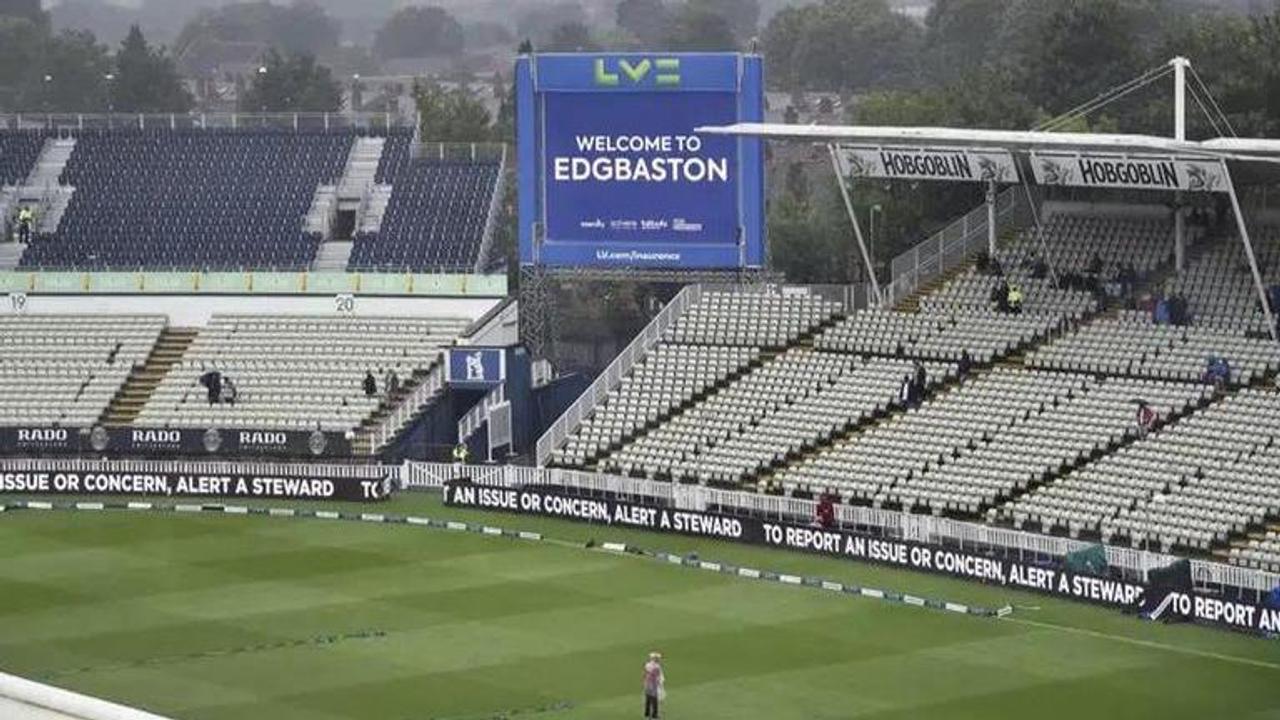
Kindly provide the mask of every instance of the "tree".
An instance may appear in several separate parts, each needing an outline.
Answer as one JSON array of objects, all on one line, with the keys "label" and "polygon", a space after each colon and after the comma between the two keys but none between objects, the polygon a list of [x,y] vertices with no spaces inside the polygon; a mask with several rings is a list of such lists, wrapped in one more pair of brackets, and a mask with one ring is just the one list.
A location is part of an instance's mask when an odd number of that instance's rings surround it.
[{"label": "tree", "polygon": [[49,9],[49,16],[54,29],[75,29],[92,31],[101,42],[113,45],[117,44],[125,38],[131,25],[135,22],[132,12],[128,9],[104,0],[63,0]]},{"label": "tree", "polygon": [[665,43],[665,48],[674,51],[728,51],[736,49],[737,43],[732,27],[727,19],[701,3],[687,3],[673,17]]},{"label": "tree", "polygon": [[854,278],[851,273],[852,233],[844,214],[836,205],[838,201],[828,187],[828,192],[822,198],[799,198],[786,194],[773,202],[768,215],[768,229],[772,268],[783,272],[789,281],[800,283],[848,283]]},{"label": "tree", "polygon": [[1134,76],[1149,67],[1152,32],[1162,26],[1159,0],[1065,0],[1051,3],[1024,2],[1008,14],[1000,42],[1004,47],[1004,66],[1014,75],[1016,84],[1032,103],[1053,113],[1063,112]]},{"label": "tree", "polygon": [[774,16],[764,34],[765,57],[770,60],[770,71],[780,87],[816,90],[862,92],[879,88],[907,88],[918,84],[918,59],[923,48],[923,31],[912,21],[890,9],[886,0],[825,0],[819,4],[788,8]]},{"label": "tree", "polygon": [[433,6],[427,7],[407,6],[390,16],[376,35],[374,46],[378,55],[385,58],[424,57],[459,54],[465,43],[463,26],[443,8]]},{"label": "tree", "polygon": [[63,31],[52,38],[46,48],[42,74],[31,78],[31,83],[39,87],[29,87],[27,105],[54,112],[98,112],[107,109],[106,94],[106,77],[112,70],[107,48],[98,43],[92,34],[86,31]]},{"label": "tree", "polygon": [[415,81],[413,93],[421,121],[420,129],[423,139],[441,142],[481,142],[491,139],[490,116],[483,104],[477,100],[463,87],[448,90],[435,81]]},{"label": "tree", "polygon": [[580,22],[573,22],[560,25],[553,30],[545,49],[552,52],[594,51],[599,50],[599,46],[592,38],[590,29],[584,24]]},{"label": "tree", "polygon": [[250,112],[337,112],[341,107],[341,91],[328,68],[318,64],[313,56],[293,54],[283,55],[273,48],[267,53],[258,72],[254,73],[250,83],[240,101],[240,110]]},{"label": "tree", "polygon": [[[242,46],[255,44],[278,48],[289,54],[300,55],[325,56],[337,49],[340,30],[337,23],[323,9],[311,2],[299,0],[291,5],[275,5],[268,2],[242,2],[202,11],[186,23],[175,42],[175,55],[183,58],[186,64],[188,55],[198,55],[206,45],[223,45]],[[200,62],[197,56],[192,62]]]},{"label": "tree", "polygon": [[[26,17],[0,16],[0,108],[12,110],[32,110],[40,108],[40,104],[30,102],[33,83],[43,74],[42,67],[46,48],[49,42],[48,28]],[[37,81],[33,87],[38,91],[40,87]]]},{"label": "tree", "polygon": [[971,71],[984,65],[996,46],[993,42],[995,29],[999,29],[1008,0],[937,0],[930,10],[925,21],[927,49],[926,53],[928,69],[934,82],[944,83],[956,77],[959,72]]},{"label": "tree", "polygon": [[41,8],[41,0],[0,0],[0,17],[19,18],[38,23],[47,21],[47,17]]},{"label": "tree", "polygon": [[657,49],[664,39],[670,19],[670,13],[662,0],[621,0],[616,7],[615,14],[618,27],[629,33],[646,49]]},{"label": "tree", "polygon": [[749,40],[757,33],[761,10],[759,0],[688,0],[688,4],[722,17],[728,21],[732,31],[740,43],[744,43]]},{"label": "tree", "polygon": [[506,25],[497,22],[487,21],[480,21],[463,24],[464,47],[473,48],[485,48],[499,46],[508,46],[514,41],[514,37]]},{"label": "tree", "polygon": [[191,108],[193,100],[183,85],[172,60],[162,48],[154,48],[148,45],[139,27],[133,24],[116,57],[114,79],[109,88],[111,102],[116,110],[127,112],[144,113],[185,112]]},{"label": "tree", "polygon": [[557,27],[569,23],[580,22],[589,15],[577,0],[564,0],[548,5],[537,5],[523,12],[516,21],[517,36],[528,38],[540,47],[546,44]]}]

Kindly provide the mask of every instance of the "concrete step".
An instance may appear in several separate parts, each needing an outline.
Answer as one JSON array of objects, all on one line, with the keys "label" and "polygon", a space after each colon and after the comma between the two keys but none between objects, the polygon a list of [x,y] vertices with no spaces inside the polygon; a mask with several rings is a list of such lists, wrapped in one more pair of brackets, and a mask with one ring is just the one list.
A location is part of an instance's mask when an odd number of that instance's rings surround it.
[{"label": "concrete step", "polygon": [[321,245],[312,267],[313,271],[324,272],[342,272],[346,270],[354,245],[353,241],[329,241]]},{"label": "concrete step", "polygon": [[181,361],[183,355],[198,334],[198,330],[187,328],[165,328],[143,366],[134,370],[103,413],[102,424],[113,427],[129,425],[136,419],[170,370]]},{"label": "concrete step", "polygon": [[0,271],[8,271],[17,268],[25,251],[26,246],[18,243],[10,242],[6,241],[0,242]]}]

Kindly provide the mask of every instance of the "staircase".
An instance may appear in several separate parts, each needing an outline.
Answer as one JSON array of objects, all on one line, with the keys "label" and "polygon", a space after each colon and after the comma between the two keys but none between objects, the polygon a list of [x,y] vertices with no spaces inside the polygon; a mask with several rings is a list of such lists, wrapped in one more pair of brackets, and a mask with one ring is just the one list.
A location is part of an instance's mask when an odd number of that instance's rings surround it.
[{"label": "staircase", "polygon": [[393,190],[392,185],[380,184],[374,184],[358,220],[357,227],[357,233],[376,233],[380,231],[380,227]]},{"label": "staircase", "polygon": [[315,260],[312,265],[313,270],[319,272],[342,272],[346,271],[349,260],[353,247],[353,241],[339,241],[331,240],[321,244],[317,253]]},{"label": "staircase", "polygon": [[944,286],[955,278],[969,271],[974,265],[973,260],[967,260],[917,287],[915,291],[901,300],[895,308],[897,311],[915,313],[919,311],[921,300],[925,297]]},{"label": "staircase", "polygon": [[401,387],[394,397],[385,399],[369,417],[365,418],[355,431],[352,443],[353,455],[357,457],[374,455],[397,440],[400,436],[445,390],[444,362],[440,361],[428,370],[415,372]]},{"label": "staircase", "polygon": [[74,151],[76,140],[72,138],[55,138],[46,141],[33,169],[15,195],[17,203],[35,206],[37,210],[35,233],[50,234],[55,233],[75,190],[72,186],[59,186],[59,179]]},{"label": "staircase", "polygon": [[375,137],[361,137],[356,140],[348,156],[346,165],[337,187],[337,194],[340,199],[355,198],[364,198],[369,188],[373,185],[385,143],[385,138]]},{"label": "staircase", "polygon": [[75,187],[65,186],[53,186],[45,196],[45,204],[43,213],[37,219],[36,232],[42,234],[55,234],[75,191]]},{"label": "staircase", "polygon": [[313,201],[304,220],[303,231],[304,233],[321,235],[324,241],[328,241],[332,235],[332,224],[337,208],[337,187],[333,185],[319,185],[313,197]]},{"label": "staircase", "polygon": [[46,141],[34,167],[25,182],[25,186],[42,189],[52,186],[57,185],[60,177],[75,148],[76,142],[75,138],[54,138]]},{"label": "staircase", "polygon": [[15,242],[8,242],[8,237],[0,241],[0,272],[11,271],[17,268],[25,250],[26,246]]},{"label": "staircase", "polygon": [[163,330],[144,365],[134,370],[103,413],[101,423],[109,427],[127,426],[135,420],[165,376],[178,364],[198,333],[198,329],[169,327]]}]

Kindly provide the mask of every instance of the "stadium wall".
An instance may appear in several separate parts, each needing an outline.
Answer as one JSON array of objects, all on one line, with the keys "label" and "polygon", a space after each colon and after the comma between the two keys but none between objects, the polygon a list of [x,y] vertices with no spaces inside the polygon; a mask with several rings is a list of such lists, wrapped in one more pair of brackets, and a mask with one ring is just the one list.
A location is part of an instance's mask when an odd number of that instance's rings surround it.
[{"label": "stadium wall", "polygon": [[[21,312],[31,314],[80,315],[141,315],[166,314],[173,325],[181,327],[204,327],[214,314],[330,315],[339,313],[336,296],[272,296],[250,295],[228,296],[178,295],[166,296],[142,295],[49,295],[36,294],[25,296]],[[497,298],[379,297],[355,296],[350,311],[342,310],[344,314],[373,317],[455,317],[478,318],[501,301]],[[11,302],[0,306],[0,313],[18,312]]]}]

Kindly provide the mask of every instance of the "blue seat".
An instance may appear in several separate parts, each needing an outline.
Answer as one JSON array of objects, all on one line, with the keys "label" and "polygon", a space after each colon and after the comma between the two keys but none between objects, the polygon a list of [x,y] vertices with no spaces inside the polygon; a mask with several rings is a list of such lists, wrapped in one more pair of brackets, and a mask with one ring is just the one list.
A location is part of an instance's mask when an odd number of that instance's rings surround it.
[{"label": "blue seat", "polygon": [[335,182],[342,173],[354,132],[202,129],[126,130],[88,130],[77,134],[77,146],[59,181],[76,189],[55,235],[38,237],[22,257],[23,268],[236,270],[243,269],[296,270],[309,268],[318,249],[320,237],[302,233],[303,222],[318,184]]}]

